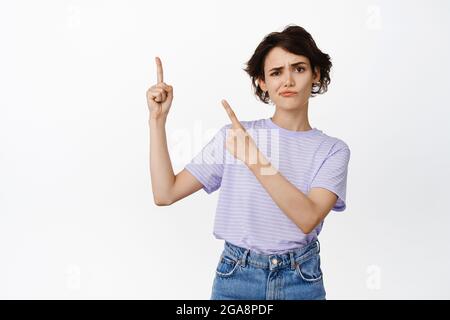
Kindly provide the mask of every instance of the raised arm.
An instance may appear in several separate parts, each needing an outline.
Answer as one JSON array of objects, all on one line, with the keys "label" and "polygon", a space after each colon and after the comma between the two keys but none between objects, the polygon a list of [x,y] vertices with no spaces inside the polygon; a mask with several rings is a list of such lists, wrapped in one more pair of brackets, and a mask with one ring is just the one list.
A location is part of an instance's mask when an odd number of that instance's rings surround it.
[{"label": "raised arm", "polygon": [[165,127],[167,116],[171,106],[173,98],[173,87],[163,82],[163,70],[161,60],[156,56],[157,80],[157,84],[149,88],[146,95],[149,110],[150,144],[150,169],[153,197],[155,205],[169,205],[197,191],[202,188],[202,184],[185,169],[175,176],[173,170],[168,150]]}]

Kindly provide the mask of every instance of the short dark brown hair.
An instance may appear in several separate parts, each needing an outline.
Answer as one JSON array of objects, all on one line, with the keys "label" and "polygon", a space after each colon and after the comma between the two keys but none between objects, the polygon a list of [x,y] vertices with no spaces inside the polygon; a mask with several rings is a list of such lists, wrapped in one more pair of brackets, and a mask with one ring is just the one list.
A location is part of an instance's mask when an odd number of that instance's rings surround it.
[{"label": "short dark brown hair", "polygon": [[317,46],[311,35],[303,28],[299,26],[290,24],[281,32],[273,32],[265,36],[263,40],[257,47],[254,53],[246,65],[245,71],[250,75],[255,94],[261,101],[267,104],[269,101],[269,97],[260,87],[258,83],[258,79],[265,81],[264,68],[265,59],[270,50],[276,47],[280,47],[294,54],[306,56],[310,62],[313,73],[318,66],[320,72],[320,85],[312,85],[311,96],[313,97],[317,94],[321,94],[326,92],[330,81],[330,77],[329,73],[332,65],[330,57],[328,54],[322,52]]}]

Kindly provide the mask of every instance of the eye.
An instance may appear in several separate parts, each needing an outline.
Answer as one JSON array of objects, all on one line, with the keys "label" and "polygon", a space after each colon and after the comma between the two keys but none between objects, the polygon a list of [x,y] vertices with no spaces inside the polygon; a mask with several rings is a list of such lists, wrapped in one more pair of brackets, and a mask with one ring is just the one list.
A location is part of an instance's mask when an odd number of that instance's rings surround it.
[{"label": "eye", "polygon": [[[300,72],[306,71],[305,70],[305,68],[301,67],[296,67],[297,71],[298,70],[300,69],[301,71]],[[271,76],[274,76],[278,74],[280,72],[276,71],[272,73]]]}]

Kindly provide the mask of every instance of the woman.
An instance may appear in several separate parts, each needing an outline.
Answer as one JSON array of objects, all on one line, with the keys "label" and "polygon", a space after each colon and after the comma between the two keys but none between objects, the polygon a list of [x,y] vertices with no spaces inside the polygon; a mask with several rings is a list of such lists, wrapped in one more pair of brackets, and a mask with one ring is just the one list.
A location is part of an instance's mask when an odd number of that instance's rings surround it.
[{"label": "woman", "polygon": [[150,113],[150,167],[154,200],[157,205],[169,205],[203,188],[208,194],[220,188],[214,228],[214,237],[224,240],[224,248],[218,263],[210,299],[327,299],[320,262],[318,235],[322,228],[324,219],[330,210],[343,211],[346,207],[345,201],[347,175],[350,152],[348,145],[340,139],[327,135],[317,128],[312,128],[308,119],[308,106],[309,98],[325,92],[330,81],[329,72],[332,64],[328,55],[320,51],[309,33],[299,26],[290,25],[281,32],[273,32],[266,36],[256,49],[245,70],[251,78],[256,97],[268,105],[270,100],[275,107],[273,117],[249,121],[239,121],[228,103],[224,99],[222,103],[232,123],[225,125],[176,177],[173,172],[168,154],[164,126],[173,96],[173,88],[164,83],[161,62],[157,57],[158,83],[147,91],[147,96]]}]

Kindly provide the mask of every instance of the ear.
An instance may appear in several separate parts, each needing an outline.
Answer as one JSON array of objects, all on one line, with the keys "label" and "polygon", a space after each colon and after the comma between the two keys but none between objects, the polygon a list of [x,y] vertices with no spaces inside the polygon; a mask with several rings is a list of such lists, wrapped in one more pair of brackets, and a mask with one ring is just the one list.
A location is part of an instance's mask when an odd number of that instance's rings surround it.
[{"label": "ear", "polygon": [[260,79],[258,79],[258,83],[260,88],[264,91],[267,91],[267,88],[265,84],[264,80]]},{"label": "ear", "polygon": [[313,82],[316,83],[314,82],[319,82],[321,77],[320,70],[320,68],[319,67],[315,67],[315,69],[313,77]]}]

